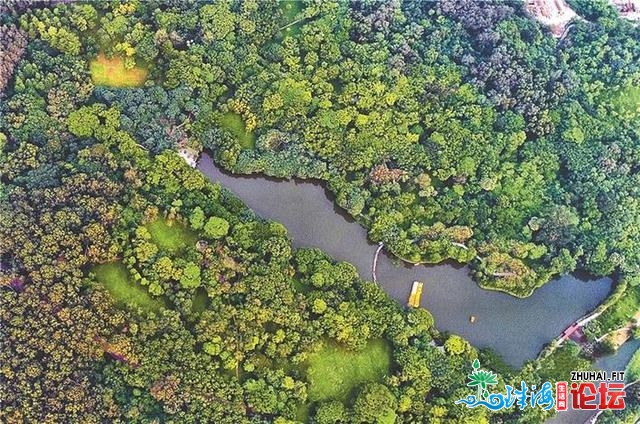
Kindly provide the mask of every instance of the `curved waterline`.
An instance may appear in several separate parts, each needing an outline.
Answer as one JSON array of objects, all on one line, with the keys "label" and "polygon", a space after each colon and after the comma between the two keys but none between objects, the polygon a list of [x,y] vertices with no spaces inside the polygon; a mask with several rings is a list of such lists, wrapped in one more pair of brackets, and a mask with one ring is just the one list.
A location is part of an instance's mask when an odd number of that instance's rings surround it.
[{"label": "curved waterline", "polygon": [[[438,330],[458,333],[477,347],[491,347],[513,366],[520,366],[525,360],[534,359],[543,346],[561,333],[563,329],[601,303],[611,289],[611,278],[602,278],[588,283],[572,275],[566,275],[539,288],[528,298],[520,299],[501,292],[481,289],[469,276],[467,267],[449,264],[411,266],[394,260],[383,250],[378,259],[376,274],[379,285],[393,298],[402,304],[406,304],[413,280],[425,282],[422,305],[433,314]],[[320,183],[292,180],[280,180],[259,176],[237,176],[221,171],[209,156],[204,153],[197,167],[214,182],[219,182],[236,195],[260,216],[282,223],[287,229],[294,247],[318,247],[336,259],[353,263],[363,279],[370,280],[372,259],[378,246],[368,241],[366,230],[336,207],[329,192]],[[476,318],[475,323],[468,321],[471,314]]]}]

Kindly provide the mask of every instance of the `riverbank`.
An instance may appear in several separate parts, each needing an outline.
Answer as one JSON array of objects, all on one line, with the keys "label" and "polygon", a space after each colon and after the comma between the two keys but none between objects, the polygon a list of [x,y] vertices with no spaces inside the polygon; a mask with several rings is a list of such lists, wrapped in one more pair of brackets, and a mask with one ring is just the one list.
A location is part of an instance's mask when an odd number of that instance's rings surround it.
[{"label": "riverbank", "polygon": [[[532,296],[522,299],[500,292],[481,289],[471,278],[467,267],[448,264],[417,266],[401,263],[382,250],[379,255],[376,272],[378,283],[383,290],[400,304],[406,305],[413,280],[423,281],[425,285],[421,306],[427,308],[435,318],[437,328],[441,331],[459,334],[476,346],[492,348],[513,366],[521,366],[524,361],[534,359],[544,346],[578,318],[597,307],[611,290],[611,280],[606,278],[587,283],[574,276],[568,275],[550,282],[534,292]],[[280,222],[286,227],[294,247],[318,247],[336,259],[352,263],[363,279],[371,279],[372,260],[379,245],[368,242],[366,229],[347,217],[331,200],[330,194],[320,183],[292,180],[279,180],[257,176],[232,175],[219,169],[208,155],[204,153],[197,167],[212,180],[220,182],[260,216]],[[468,322],[470,314],[476,317],[475,323]]]},{"label": "riverbank", "polygon": [[[516,298],[525,299],[529,297],[538,289],[548,282],[543,282],[531,288],[529,292],[523,293],[519,293],[512,291],[506,290],[500,287],[493,286],[480,282],[476,282],[477,285],[484,290],[498,292],[506,294],[512,296]],[[435,264],[426,262],[416,261],[412,261],[406,258],[394,253],[392,253],[393,256],[404,262],[413,266],[431,266]],[[482,257],[476,256],[475,260],[482,260]],[[463,264],[458,265],[467,267],[469,265]]]}]

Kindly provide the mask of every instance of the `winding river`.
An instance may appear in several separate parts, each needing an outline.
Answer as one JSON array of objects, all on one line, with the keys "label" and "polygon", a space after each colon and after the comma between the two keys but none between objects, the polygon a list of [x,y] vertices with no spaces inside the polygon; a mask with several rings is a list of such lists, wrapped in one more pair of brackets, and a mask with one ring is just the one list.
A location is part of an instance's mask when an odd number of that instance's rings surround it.
[{"label": "winding river", "polygon": [[[437,329],[459,334],[478,347],[491,347],[513,366],[520,366],[524,361],[535,358],[541,348],[574,321],[598,305],[610,291],[612,282],[607,278],[586,282],[569,274],[547,284],[524,300],[499,292],[483,290],[472,281],[466,267],[443,264],[435,266],[417,266],[397,265],[386,254],[380,254],[377,267],[377,282],[390,296],[402,304],[406,304],[412,281],[419,280],[425,283],[421,305],[433,314]],[[295,247],[318,247],[338,260],[350,262],[356,266],[362,278],[371,280],[371,264],[377,246],[368,241],[365,229],[344,214],[332,201],[332,195],[319,183],[290,180],[279,180],[258,176],[237,176],[221,171],[207,154],[203,155],[197,167],[214,182],[219,182],[235,194],[260,216],[280,222],[286,227]],[[471,315],[476,317],[475,324],[468,321]]]}]

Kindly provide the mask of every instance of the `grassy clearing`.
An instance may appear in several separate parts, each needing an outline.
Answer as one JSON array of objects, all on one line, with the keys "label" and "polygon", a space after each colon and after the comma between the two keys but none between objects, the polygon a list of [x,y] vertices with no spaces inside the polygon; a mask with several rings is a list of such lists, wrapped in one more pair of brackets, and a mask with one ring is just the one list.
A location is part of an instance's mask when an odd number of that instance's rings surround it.
[{"label": "grassy clearing", "polygon": [[138,284],[131,281],[129,274],[125,266],[120,262],[101,264],[93,267],[92,271],[95,273],[97,281],[103,285],[111,295],[115,298],[116,302],[122,305],[133,304],[150,311],[157,311],[166,305],[160,300],[152,298],[145,288]]},{"label": "grassy clearing", "polygon": [[239,142],[242,148],[247,149],[253,149],[255,144],[255,134],[246,131],[245,123],[240,115],[232,112],[227,112],[220,118],[219,123],[221,127],[231,133]]},{"label": "grassy clearing", "polygon": [[279,6],[282,11],[288,22],[291,22],[298,18],[298,14],[302,11],[302,1],[298,0],[282,0],[279,2]]},{"label": "grassy clearing", "polygon": [[92,79],[95,85],[100,85],[114,87],[137,87],[143,85],[147,78],[148,70],[139,67],[135,67],[131,69],[125,69],[123,58],[115,57],[110,59],[100,53],[90,64],[90,71]]},{"label": "grassy clearing", "polygon": [[302,423],[308,423],[310,419],[310,411],[311,405],[309,404],[305,404],[303,405],[299,405],[296,410],[296,421]]},{"label": "grassy clearing", "polygon": [[[279,6],[283,13],[286,19],[286,23],[290,23],[294,22],[301,18],[300,13],[302,10],[302,1],[298,0],[279,0]],[[284,35],[298,35],[300,32],[302,21],[301,21],[289,26],[284,29]]]},{"label": "grassy clearing", "polygon": [[194,293],[192,300],[192,311],[195,313],[200,313],[204,311],[207,307],[209,303],[208,295],[205,289],[201,287]]},{"label": "grassy clearing", "polygon": [[339,400],[344,401],[348,399],[353,389],[367,382],[379,381],[389,373],[391,362],[391,348],[385,340],[372,340],[362,352],[353,352],[332,343],[328,343],[319,351],[311,356],[308,361],[307,378],[310,384],[308,393],[310,401]]},{"label": "grassy clearing", "polygon": [[603,334],[621,327],[628,323],[639,310],[640,312],[640,286],[630,286],[616,304],[612,305],[603,312],[601,316],[597,318]]},{"label": "grassy clearing", "polygon": [[195,244],[197,240],[197,235],[181,224],[175,221],[159,218],[154,221],[147,224],[146,226],[150,233],[153,241],[158,247],[171,251],[175,251]]}]

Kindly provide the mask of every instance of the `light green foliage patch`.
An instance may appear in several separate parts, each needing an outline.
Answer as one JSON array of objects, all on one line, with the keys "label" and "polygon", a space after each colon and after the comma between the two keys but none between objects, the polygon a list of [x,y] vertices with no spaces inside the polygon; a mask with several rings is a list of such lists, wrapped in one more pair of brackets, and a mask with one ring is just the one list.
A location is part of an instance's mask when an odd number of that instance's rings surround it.
[{"label": "light green foliage patch", "polygon": [[95,85],[102,85],[112,87],[137,87],[143,85],[147,78],[148,70],[139,67],[135,67],[130,69],[125,68],[125,64],[123,58],[115,57],[110,59],[100,53],[90,64],[90,71],[92,79]]},{"label": "light green foliage patch", "polygon": [[308,395],[311,401],[322,401],[331,399],[346,400],[353,389],[366,382],[380,381],[389,372],[391,361],[391,348],[385,340],[373,340],[367,344],[366,348],[359,352],[351,351],[330,342],[317,352],[310,356],[308,363],[307,376],[309,383]]},{"label": "light green foliage patch", "polygon": [[182,275],[179,281],[182,287],[189,289],[197,288],[201,285],[200,274],[200,267],[192,262],[188,262],[183,270]]},{"label": "light green foliage patch", "polygon": [[598,319],[602,334],[614,330],[623,326],[630,321],[633,317],[640,309],[640,286],[630,286],[616,304],[606,309]]},{"label": "light green foliage patch", "polygon": [[204,231],[206,235],[214,239],[218,239],[227,235],[229,228],[229,223],[225,219],[218,217],[213,217],[209,218],[207,222],[204,226]]},{"label": "light green foliage patch", "polygon": [[196,234],[192,232],[180,223],[167,219],[159,218],[151,222],[146,225],[152,237],[152,241],[161,248],[166,250],[175,251],[188,246],[192,246],[197,240]]},{"label": "light green foliage patch", "polygon": [[219,123],[223,129],[227,130],[233,136],[238,140],[242,148],[247,149],[253,149],[255,144],[255,134],[246,131],[245,124],[241,116],[235,113],[229,112],[226,113],[220,118]]},{"label": "light green foliage patch", "polygon": [[612,100],[614,105],[618,111],[624,115],[637,116],[640,112],[640,87],[638,86],[630,85],[622,88],[615,93]]},{"label": "light green foliage patch", "polygon": [[118,262],[95,265],[92,271],[95,273],[97,281],[103,285],[119,304],[133,304],[149,311],[157,311],[165,306],[163,302],[152,298],[146,290],[138,284],[132,281],[127,270],[123,264]]}]

